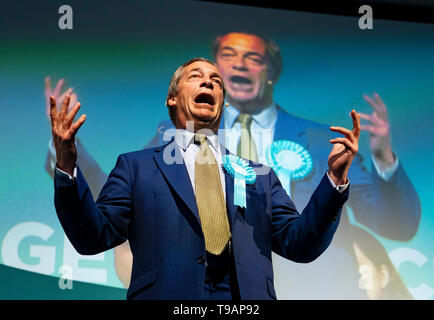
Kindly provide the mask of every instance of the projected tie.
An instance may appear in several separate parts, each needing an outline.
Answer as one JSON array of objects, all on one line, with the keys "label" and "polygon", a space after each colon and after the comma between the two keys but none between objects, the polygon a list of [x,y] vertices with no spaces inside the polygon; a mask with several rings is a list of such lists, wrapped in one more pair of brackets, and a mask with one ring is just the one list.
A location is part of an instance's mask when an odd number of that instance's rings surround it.
[{"label": "projected tie", "polygon": [[237,150],[237,155],[243,158],[253,161],[257,161],[256,146],[253,139],[252,139],[250,127],[253,119],[249,114],[241,113],[237,119],[241,124],[241,135],[238,143]]},{"label": "projected tie", "polygon": [[206,250],[215,255],[221,254],[229,240],[231,235],[224,197],[217,163],[215,158],[207,143],[206,135],[196,133],[195,138],[196,143],[200,144],[195,161],[195,185],[196,199],[199,211],[199,214],[205,239]]}]

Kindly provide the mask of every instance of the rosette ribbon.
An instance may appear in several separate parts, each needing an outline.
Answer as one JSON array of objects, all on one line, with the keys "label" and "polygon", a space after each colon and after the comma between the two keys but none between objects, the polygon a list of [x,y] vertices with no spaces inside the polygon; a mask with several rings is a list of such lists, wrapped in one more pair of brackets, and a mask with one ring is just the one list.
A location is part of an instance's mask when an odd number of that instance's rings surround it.
[{"label": "rosette ribbon", "polygon": [[253,184],[256,180],[256,173],[254,169],[248,165],[247,161],[237,156],[233,155],[225,155],[222,160],[223,165],[225,169],[234,179],[234,205],[246,208],[246,184]]},{"label": "rosette ribbon", "polygon": [[291,180],[302,180],[308,177],[312,171],[313,167],[312,159],[308,151],[301,145],[292,141],[286,140],[279,140],[272,143],[266,151],[267,163],[276,173],[283,187],[291,198]]}]

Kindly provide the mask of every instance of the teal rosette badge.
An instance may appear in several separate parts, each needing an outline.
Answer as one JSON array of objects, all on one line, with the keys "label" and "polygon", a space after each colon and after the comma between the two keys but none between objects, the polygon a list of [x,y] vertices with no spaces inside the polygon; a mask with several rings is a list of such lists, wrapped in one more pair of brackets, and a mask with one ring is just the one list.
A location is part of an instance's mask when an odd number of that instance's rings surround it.
[{"label": "teal rosette badge", "polygon": [[303,180],[312,172],[313,166],[312,158],[306,148],[295,142],[287,140],[279,140],[272,143],[267,150],[266,155],[268,164],[276,173],[283,187],[291,197],[291,192],[290,188],[291,184],[291,179],[296,180]]},{"label": "teal rosette badge", "polygon": [[234,179],[234,205],[246,208],[246,184],[253,184],[256,180],[256,173],[254,169],[248,165],[247,161],[237,156],[233,155],[225,155],[222,160],[223,165],[225,169]]}]

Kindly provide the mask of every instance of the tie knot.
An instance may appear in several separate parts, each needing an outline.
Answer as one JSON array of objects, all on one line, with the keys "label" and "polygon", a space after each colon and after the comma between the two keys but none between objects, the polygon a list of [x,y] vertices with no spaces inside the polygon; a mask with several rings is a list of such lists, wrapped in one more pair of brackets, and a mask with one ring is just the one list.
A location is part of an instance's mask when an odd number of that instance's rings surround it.
[{"label": "tie knot", "polygon": [[200,145],[201,145],[207,141],[207,138],[205,134],[200,133],[196,133],[194,137],[195,143],[199,144]]},{"label": "tie knot", "polygon": [[249,127],[252,121],[252,119],[251,115],[245,113],[240,113],[237,119],[241,124],[243,128],[248,127]]}]

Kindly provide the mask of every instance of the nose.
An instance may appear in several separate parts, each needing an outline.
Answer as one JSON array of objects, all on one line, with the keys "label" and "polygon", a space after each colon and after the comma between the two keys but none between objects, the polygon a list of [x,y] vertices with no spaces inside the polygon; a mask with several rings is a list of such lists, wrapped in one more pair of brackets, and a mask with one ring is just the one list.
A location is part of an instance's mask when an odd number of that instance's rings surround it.
[{"label": "nose", "polygon": [[212,90],[214,87],[214,85],[210,78],[203,78],[202,83],[201,81],[200,87],[203,87],[208,88]]},{"label": "nose", "polygon": [[240,71],[247,71],[248,69],[245,63],[245,61],[243,57],[241,56],[237,56],[234,61],[232,67],[234,69]]}]

